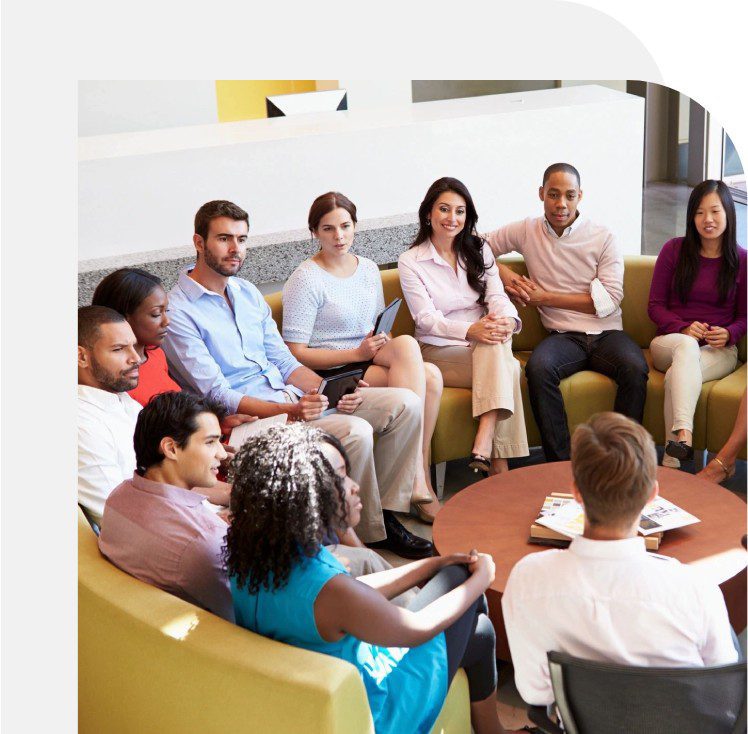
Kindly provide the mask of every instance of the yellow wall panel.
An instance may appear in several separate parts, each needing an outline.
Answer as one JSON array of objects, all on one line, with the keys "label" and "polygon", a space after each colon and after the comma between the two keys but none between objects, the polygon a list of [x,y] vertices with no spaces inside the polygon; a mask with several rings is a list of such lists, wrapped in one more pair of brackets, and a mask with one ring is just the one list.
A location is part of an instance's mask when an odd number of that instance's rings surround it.
[{"label": "yellow wall panel", "polygon": [[219,122],[226,122],[266,117],[265,97],[272,95],[287,94],[303,92],[316,91],[315,80],[216,80],[216,92]]}]

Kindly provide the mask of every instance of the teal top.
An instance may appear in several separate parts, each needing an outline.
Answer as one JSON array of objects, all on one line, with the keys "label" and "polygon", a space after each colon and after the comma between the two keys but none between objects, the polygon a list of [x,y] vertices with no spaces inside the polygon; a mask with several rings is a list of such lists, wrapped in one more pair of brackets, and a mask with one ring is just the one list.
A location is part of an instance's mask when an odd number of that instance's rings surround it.
[{"label": "teal top", "polygon": [[263,586],[257,594],[249,594],[246,587],[238,588],[235,576],[230,579],[234,607],[237,624],[271,638],[309,650],[333,656],[349,662],[357,668],[364,683],[377,734],[428,733],[437,719],[447,693],[447,663],[446,644],[443,632],[418,647],[385,648],[364,642],[348,634],[336,642],[327,642],[319,635],[314,618],[314,603],[323,586],[336,575],[348,573],[342,564],[323,546],[315,557],[302,559],[292,567],[287,585],[277,590],[268,590]]}]

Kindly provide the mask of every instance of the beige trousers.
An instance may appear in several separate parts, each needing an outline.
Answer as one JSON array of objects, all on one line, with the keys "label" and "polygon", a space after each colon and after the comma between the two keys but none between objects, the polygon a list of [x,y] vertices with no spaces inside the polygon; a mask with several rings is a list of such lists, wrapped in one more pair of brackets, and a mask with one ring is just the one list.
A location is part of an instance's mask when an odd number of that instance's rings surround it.
[{"label": "beige trousers", "polygon": [[[347,452],[351,465],[351,476],[360,485],[360,496],[363,506],[360,523],[356,528],[357,535],[366,543],[384,539],[386,535],[382,513],[383,509],[399,512],[408,512],[416,473],[417,463],[421,461],[421,432],[423,414],[421,401],[415,393],[405,388],[362,388],[363,401],[352,416],[335,412],[313,421],[313,425],[329,432],[340,440]],[[375,446],[373,439],[374,432],[379,436]]]},{"label": "beige trousers", "polygon": [[477,417],[491,410],[499,409],[499,416],[493,437],[491,458],[509,458],[529,455],[520,383],[520,364],[513,355],[510,340],[504,343],[492,345],[474,342],[467,346],[440,346],[420,344],[424,360],[435,364],[442,372],[445,387],[472,388],[472,417]]},{"label": "beige trousers", "polygon": [[664,391],[664,407],[665,429],[671,433],[665,438],[676,440],[675,432],[683,429],[693,431],[693,418],[703,382],[719,379],[733,372],[737,365],[737,346],[718,348],[708,346],[700,346],[695,338],[679,333],[674,333],[655,337],[649,345],[654,366],[661,372],[665,372]]}]

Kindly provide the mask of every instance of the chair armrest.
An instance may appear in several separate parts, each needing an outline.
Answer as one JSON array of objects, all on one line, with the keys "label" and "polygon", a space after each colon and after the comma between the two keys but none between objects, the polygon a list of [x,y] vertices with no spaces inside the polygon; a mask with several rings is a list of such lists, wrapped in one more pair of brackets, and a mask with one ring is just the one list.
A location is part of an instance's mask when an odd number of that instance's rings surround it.
[{"label": "chair armrest", "polygon": [[532,723],[539,727],[544,734],[564,734],[564,730],[557,724],[550,719],[547,713],[547,708],[544,706],[534,706],[530,705],[527,710],[528,717]]}]

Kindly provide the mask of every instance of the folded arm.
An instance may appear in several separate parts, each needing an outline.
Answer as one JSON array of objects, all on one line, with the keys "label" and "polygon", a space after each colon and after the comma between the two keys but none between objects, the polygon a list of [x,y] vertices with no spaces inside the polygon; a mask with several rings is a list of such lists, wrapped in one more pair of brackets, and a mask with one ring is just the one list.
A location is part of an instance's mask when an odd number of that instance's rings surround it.
[{"label": "folded arm", "polygon": [[378,591],[359,581],[343,574],[334,577],[323,587],[314,604],[315,621],[322,637],[327,640],[336,640],[346,633],[375,645],[391,647],[415,647],[431,639],[455,622],[484,591],[489,583],[482,573],[473,573],[465,582],[416,613],[393,605]]}]

